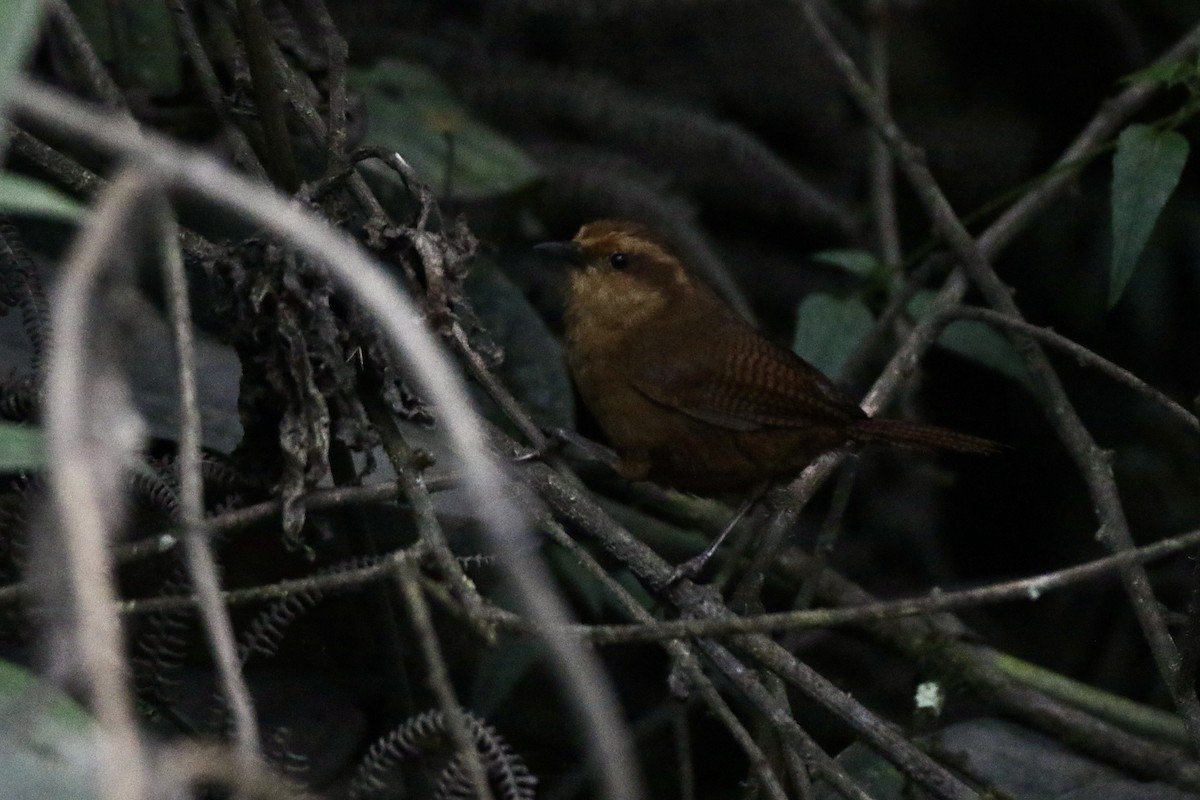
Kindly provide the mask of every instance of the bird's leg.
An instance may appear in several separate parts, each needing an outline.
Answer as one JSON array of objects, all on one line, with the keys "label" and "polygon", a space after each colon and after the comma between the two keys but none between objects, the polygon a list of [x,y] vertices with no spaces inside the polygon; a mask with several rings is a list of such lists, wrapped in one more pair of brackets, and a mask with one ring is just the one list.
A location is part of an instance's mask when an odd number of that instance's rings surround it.
[{"label": "bird's leg", "polygon": [[719,547],[737,525],[763,496],[770,484],[764,481],[750,492],[729,521],[713,541],[702,552],[679,565],[672,572],[666,585],[670,586],[685,578],[692,579],[701,571]]},{"label": "bird's leg", "polygon": [[614,451],[569,429],[554,427],[545,429],[547,441],[544,447],[530,449],[517,455],[515,459],[518,463],[540,459],[566,445],[570,445],[583,453],[587,459],[611,466],[616,470],[619,460]]}]

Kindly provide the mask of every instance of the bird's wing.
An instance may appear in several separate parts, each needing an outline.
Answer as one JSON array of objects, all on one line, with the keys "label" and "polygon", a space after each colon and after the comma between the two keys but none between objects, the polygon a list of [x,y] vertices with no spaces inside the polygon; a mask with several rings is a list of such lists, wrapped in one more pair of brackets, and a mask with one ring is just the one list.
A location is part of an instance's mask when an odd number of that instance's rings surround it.
[{"label": "bird's wing", "polygon": [[806,427],[816,424],[842,425],[865,416],[864,412],[819,371],[791,352],[775,345],[748,327],[744,330],[723,330],[721,347],[698,346],[687,350],[695,356],[681,359],[647,358],[632,367],[634,387],[651,400],[712,424],[733,430],[749,431],[770,427]]}]

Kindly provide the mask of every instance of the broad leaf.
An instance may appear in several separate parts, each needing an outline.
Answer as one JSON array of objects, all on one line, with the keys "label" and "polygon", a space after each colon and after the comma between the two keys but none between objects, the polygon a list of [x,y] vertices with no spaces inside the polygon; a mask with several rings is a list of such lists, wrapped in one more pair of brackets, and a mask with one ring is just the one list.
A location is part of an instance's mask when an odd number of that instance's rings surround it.
[{"label": "broad leaf", "polygon": [[857,298],[841,299],[825,293],[813,293],[804,298],[798,309],[795,336],[792,349],[828,376],[837,377],[847,359],[874,324],[874,319],[869,309]]},{"label": "broad leaf", "polygon": [[52,186],[41,181],[14,173],[0,172],[0,212],[22,215],[36,215],[70,222],[77,221],[83,210],[83,206],[76,200],[62,193]]},{"label": "broad leaf", "polygon": [[540,174],[535,164],[517,147],[492,129],[472,118],[438,77],[424,66],[388,59],[369,69],[350,70],[349,77],[350,86],[362,93],[368,116],[367,140],[394,150],[402,155],[433,190],[443,197],[472,200],[509,193],[536,180]]},{"label": "broad leaf", "polygon": [[1183,136],[1173,131],[1160,131],[1145,125],[1134,125],[1125,129],[1119,137],[1114,162],[1111,204],[1112,212],[1113,245],[1108,302],[1110,308],[1116,304],[1128,284],[1151,232],[1165,204],[1178,183],[1189,152],[1189,144]]}]

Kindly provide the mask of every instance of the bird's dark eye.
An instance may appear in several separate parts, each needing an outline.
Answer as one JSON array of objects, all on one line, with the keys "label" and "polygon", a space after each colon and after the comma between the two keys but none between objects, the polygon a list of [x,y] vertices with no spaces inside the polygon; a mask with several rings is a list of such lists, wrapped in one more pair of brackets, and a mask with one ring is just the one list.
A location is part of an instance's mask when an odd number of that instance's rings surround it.
[{"label": "bird's dark eye", "polygon": [[629,256],[623,252],[615,252],[609,255],[609,261],[611,266],[616,269],[622,269],[629,264]]}]

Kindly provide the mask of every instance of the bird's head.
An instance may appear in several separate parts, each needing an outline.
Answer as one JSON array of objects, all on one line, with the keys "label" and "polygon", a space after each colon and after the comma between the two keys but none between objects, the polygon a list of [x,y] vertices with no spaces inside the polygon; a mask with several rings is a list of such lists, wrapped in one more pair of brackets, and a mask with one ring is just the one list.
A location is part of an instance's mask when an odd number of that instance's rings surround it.
[{"label": "bird's head", "polygon": [[570,266],[567,303],[568,314],[624,313],[637,316],[639,311],[655,312],[694,284],[683,264],[660,237],[642,224],[618,220],[601,220],[584,225],[571,241],[541,244],[534,248]]}]

